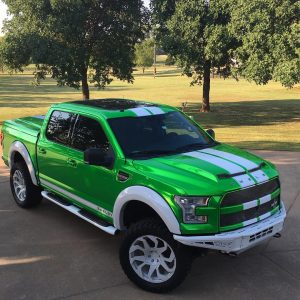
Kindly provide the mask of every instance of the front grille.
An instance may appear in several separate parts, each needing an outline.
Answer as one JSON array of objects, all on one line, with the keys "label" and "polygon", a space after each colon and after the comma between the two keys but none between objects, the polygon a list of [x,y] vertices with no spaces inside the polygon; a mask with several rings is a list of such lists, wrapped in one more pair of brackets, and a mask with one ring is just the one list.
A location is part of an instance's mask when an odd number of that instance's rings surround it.
[{"label": "front grille", "polygon": [[[274,211],[274,209],[280,205],[280,196],[279,192],[280,184],[278,178],[276,178],[258,185],[237,191],[231,192],[226,194],[223,198],[221,204],[221,208],[220,223],[221,229],[225,231],[230,229],[227,226],[237,225],[235,226],[240,227],[257,222],[261,216],[267,217],[267,213]],[[253,201],[255,204],[255,200],[257,200],[257,206],[248,208],[246,203],[249,202],[253,205]],[[231,206],[234,206],[235,212],[230,213],[226,213]],[[261,204],[260,203],[259,199],[266,196],[271,198],[263,198],[265,203]],[[240,211],[236,211],[237,209],[236,205],[243,205]],[[222,209],[225,210],[222,214]],[[246,222],[250,220],[250,222]]]},{"label": "front grille", "polygon": [[261,184],[244,189],[228,193],[225,195],[221,203],[221,207],[224,207],[237,205],[245,203],[250,201],[255,200],[264,196],[272,193],[277,190],[280,186],[280,184],[278,178],[269,181]]},{"label": "front grille", "polygon": [[275,197],[275,198],[268,202],[263,204],[249,209],[234,213],[226,214],[222,214],[221,216],[220,223],[221,227],[228,226],[245,222],[245,221],[260,217],[261,216],[271,211],[279,205],[280,201],[279,196]]}]

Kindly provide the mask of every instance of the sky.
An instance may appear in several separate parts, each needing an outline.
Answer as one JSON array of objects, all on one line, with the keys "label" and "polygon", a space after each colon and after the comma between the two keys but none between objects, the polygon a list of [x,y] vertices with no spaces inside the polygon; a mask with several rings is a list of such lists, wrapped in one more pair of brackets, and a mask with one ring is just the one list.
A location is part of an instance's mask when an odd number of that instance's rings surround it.
[{"label": "sky", "polygon": [[[2,35],[1,29],[2,27],[3,21],[6,17],[7,13],[6,12],[6,5],[0,0],[0,35]],[[148,5],[149,7],[150,0],[143,0],[143,1],[147,7]]]}]

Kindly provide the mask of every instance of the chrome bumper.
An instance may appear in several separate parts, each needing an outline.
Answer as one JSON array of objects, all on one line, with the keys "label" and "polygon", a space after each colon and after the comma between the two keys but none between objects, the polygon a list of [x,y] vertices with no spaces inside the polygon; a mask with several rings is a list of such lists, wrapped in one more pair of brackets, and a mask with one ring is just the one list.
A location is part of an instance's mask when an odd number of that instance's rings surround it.
[{"label": "chrome bumper", "polygon": [[244,251],[273,236],[279,232],[283,229],[284,220],[286,216],[286,211],[283,203],[281,201],[281,207],[279,211],[275,214],[259,222],[252,225],[247,226],[237,230],[209,236],[190,236],[174,235],[174,239],[181,243],[186,245],[204,248],[219,250],[223,251],[227,253],[234,252],[240,252]]}]

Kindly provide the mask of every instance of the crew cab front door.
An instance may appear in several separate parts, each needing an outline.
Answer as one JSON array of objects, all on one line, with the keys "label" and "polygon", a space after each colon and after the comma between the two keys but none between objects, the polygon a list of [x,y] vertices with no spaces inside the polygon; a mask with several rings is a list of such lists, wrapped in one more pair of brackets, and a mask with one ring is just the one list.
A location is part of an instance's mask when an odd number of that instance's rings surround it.
[{"label": "crew cab front door", "polygon": [[73,192],[79,197],[76,200],[89,208],[96,210],[105,217],[111,217],[112,206],[117,192],[115,187],[116,177],[113,167],[109,168],[100,166],[95,166],[84,163],[84,151],[90,148],[98,148],[103,150],[114,159],[114,151],[101,125],[97,119],[88,116],[78,115],[74,127],[71,139],[71,146],[68,155],[69,155],[68,159],[73,163],[72,181],[71,185],[75,188]]}]

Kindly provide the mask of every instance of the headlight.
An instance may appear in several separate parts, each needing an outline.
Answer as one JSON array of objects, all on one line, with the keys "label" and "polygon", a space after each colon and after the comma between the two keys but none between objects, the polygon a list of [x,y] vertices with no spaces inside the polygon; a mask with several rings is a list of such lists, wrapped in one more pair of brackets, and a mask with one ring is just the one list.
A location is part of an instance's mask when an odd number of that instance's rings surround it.
[{"label": "headlight", "polygon": [[197,207],[201,207],[206,206],[208,205],[209,197],[193,197],[175,196],[174,198],[177,204],[181,207],[183,214],[183,219],[184,223],[198,223],[200,224],[207,223],[207,216],[202,215],[198,217],[195,213],[196,206]]}]

